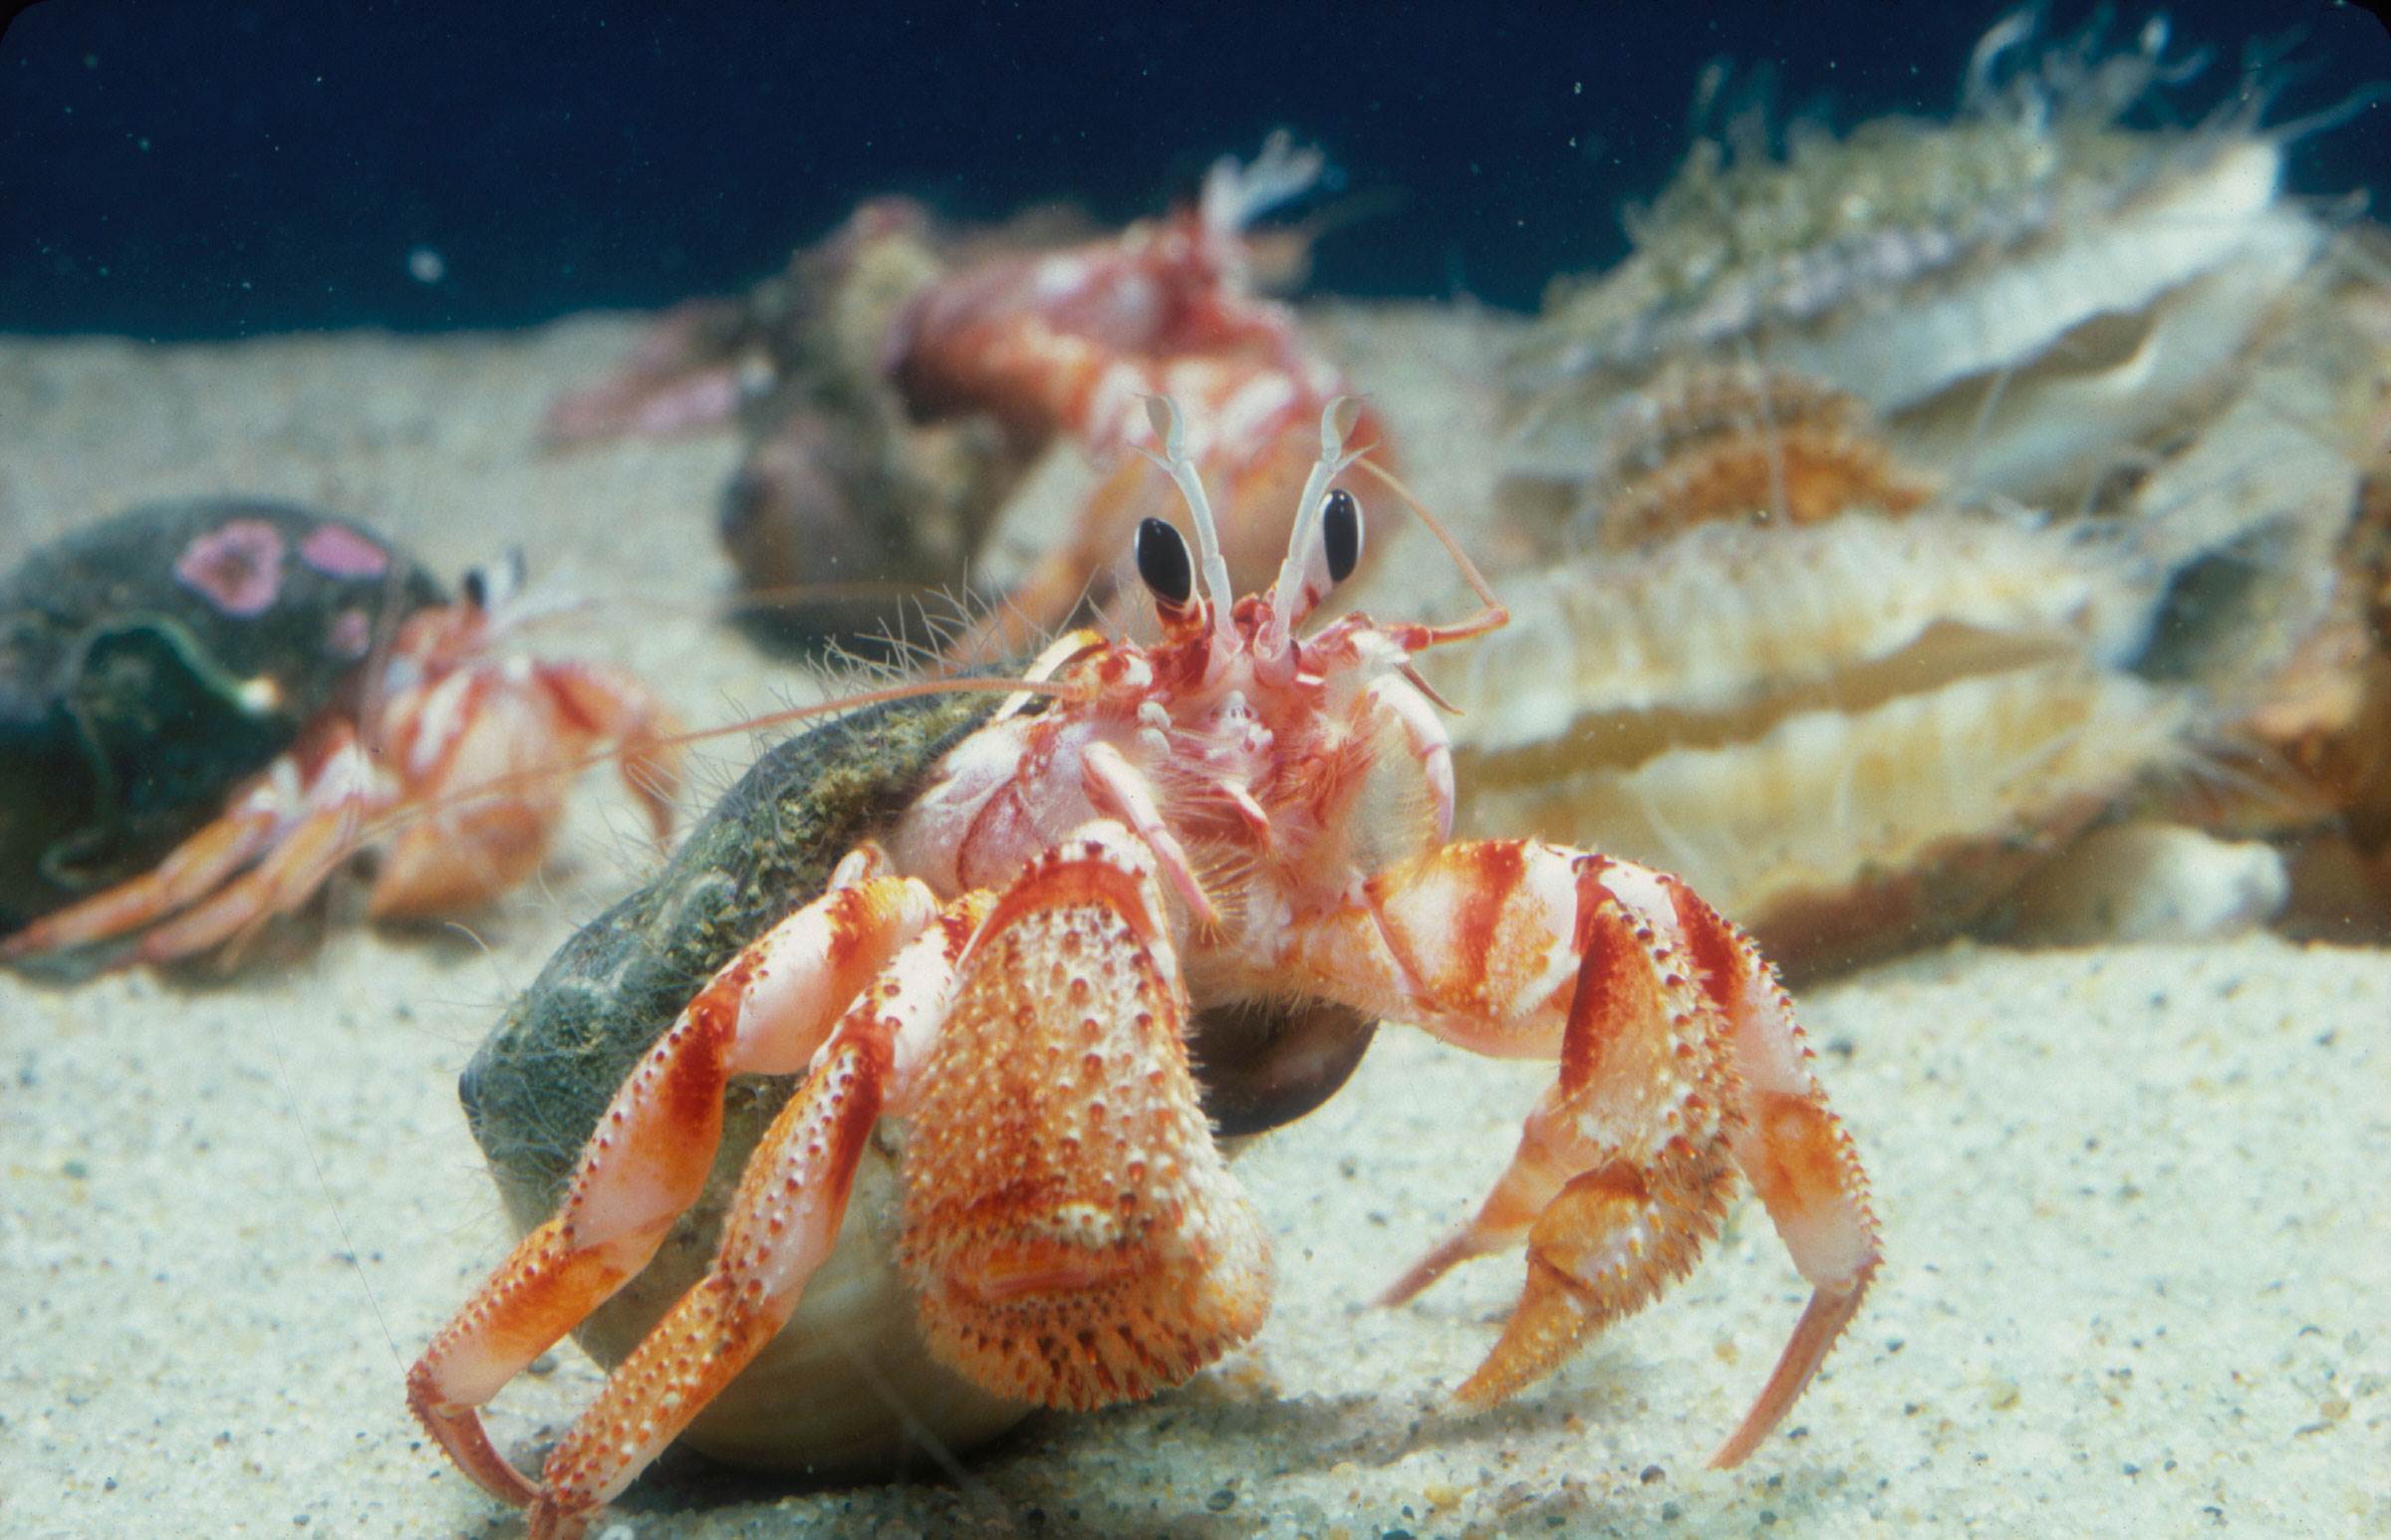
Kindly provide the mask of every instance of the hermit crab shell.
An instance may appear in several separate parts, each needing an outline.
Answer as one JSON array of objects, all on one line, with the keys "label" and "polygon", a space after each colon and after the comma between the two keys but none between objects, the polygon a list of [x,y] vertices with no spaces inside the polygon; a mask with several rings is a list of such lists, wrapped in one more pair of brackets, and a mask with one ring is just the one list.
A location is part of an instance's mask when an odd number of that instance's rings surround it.
[{"label": "hermit crab shell", "polygon": [[293,505],[240,498],[208,498],[139,506],[40,548],[0,584],[0,934],[150,865],[219,810],[229,793],[291,745],[307,725],[358,687],[362,666],[404,616],[445,600],[438,584],[375,533]]}]

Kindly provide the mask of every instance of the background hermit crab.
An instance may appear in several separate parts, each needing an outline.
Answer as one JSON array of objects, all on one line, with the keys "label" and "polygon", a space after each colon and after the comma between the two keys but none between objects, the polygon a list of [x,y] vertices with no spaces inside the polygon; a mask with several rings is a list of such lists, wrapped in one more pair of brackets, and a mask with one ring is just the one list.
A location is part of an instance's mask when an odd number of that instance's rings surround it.
[{"label": "background hermit crab", "polygon": [[336,869],[370,842],[382,850],[367,908],[376,916],[408,917],[465,911],[514,887],[539,867],[562,812],[565,767],[602,742],[623,746],[623,773],[663,838],[670,828],[674,766],[669,717],[642,683],[613,666],[532,658],[500,649],[515,573],[504,567],[473,573],[456,601],[401,553],[362,527],[286,504],[222,498],[138,507],[38,549],[0,588],[0,959],[34,959],[136,936],[119,960],[167,961],[207,950],[307,900]]},{"label": "background hermit crab", "polygon": [[[1065,211],[1035,208],[988,234],[956,235],[908,198],[875,198],[741,301],[690,301],[661,320],[618,376],[555,402],[545,432],[559,446],[631,433],[689,433],[737,417],[749,445],[723,497],[719,527],[750,597],[744,617],[770,633],[869,643],[919,625],[925,592],[971,593],[990,611],[951,650],[983,660],[1017,649],[1110,598],[1140,518],[1169,511],[1170,485],[1133,451],[1151,448],[1140,401],[1168,393],[1188,412],[1191,449],[1221,497],[1223,554],[1240,586],[1265,584],[1288,533],[1283,517],[1309,463],[1310,424],[1348,381],[1267,290],[1302,267],[1303,236],[1254,228],[1261,216],[1312,189],[1326,160],[1280,131],[1250,160],[1216,159],[1194,194],[1165,215],[1098,237]],[[1054,447],[1067,445],[1063,529],[1029,533],[1002,524],[1007,501]],[[1383,426],[1366,416],[1360,431],[1386,454]]]}]

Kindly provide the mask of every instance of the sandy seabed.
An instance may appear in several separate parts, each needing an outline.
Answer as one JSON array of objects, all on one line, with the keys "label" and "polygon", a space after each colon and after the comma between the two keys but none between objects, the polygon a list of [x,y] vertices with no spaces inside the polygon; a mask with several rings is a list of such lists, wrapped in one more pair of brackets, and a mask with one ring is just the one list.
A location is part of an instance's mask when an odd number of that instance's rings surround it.
[{"label": "sandy seabed", "polygon": [[[1764,1376],[1807,1291],[1749,1200],[1690,1280],[1492,1413],[1460,1415],[1446,1399],[1487,1347],[1520,1279],[1516,1257],[1474,1263],[1401,1311],[1365,1303],[1498,1171],[1545,1071],[1476,1061],[1391,1029],[1341,1096],[1236,1162],[1273,1232],[1280,1287],[1257,1341],[1176,1393],[1103,1415],[1040,1417],[947,1480],[800,1492],[670,1456],[615,1510],[616,1533],[662,1537],[951,1534],[1279,1535],[2391,1534],[2391,955],[2258,937],[2214,946],[2019,953],[1962,944],[1807,993],[1801,1002],[1828,1087],[1871,1171],[1890,1256],[1879,1289],[1782,1431],[1733,1473],[1702,1465]],[[619,792],[593,777],[555,870],[468,929],[385,932],[335,923],[220,982],[124,975],[64,991],[0,975],[0,1514],[9,1536],[519,1535],[520,1522],[447,1468],[403,1411],[401,1373],[509,1240],[454,1096],[455,1076],[500,1009],[565,935],[653,865]],[[722,438],[539,457],[532,444],[542,403],[620,358],[635,323],[600,317],[518,336],[401,340],[361,333],[209,347],[0,340],[0,564],[61,529],[151,497],[245,490],[293,497],[386,527],[445,573],[519,542],[539,573],[594,602],[544,645],[635,665],[699,722],[814,693],[716,625],[705,601],[727,584],[709,519],[736,448]],[[1488,442],[1452,385],[1470,349],[1470,318],[1412,311],[1331,318],[1432,498],[1466,506]],[[555,1436],[598,1380],[571,1348],[499,1401],[498,1437],[517,1453]],[[748,750],[725,739],[697,774],[700,792],[726,783]]]}]

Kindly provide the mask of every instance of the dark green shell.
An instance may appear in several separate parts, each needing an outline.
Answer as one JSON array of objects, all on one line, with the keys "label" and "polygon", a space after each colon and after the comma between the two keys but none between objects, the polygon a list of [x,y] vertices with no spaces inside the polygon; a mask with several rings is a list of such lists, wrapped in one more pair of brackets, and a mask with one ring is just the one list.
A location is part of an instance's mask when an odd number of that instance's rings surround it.
[{"label": "dark green shell", "polygon": [[[659,877],[576,932],[506,1013],[460,1078],[460,1097],[511,1214],[525,1228],[551,1213],[584,1143],[635,1064],[713,972],[777,921],[822,893],[837,862],[860,842],[887,832],[942,753],[991,716],[1002,696],[979,692],[911,698],[864,708],[815,728],[766,753],[695,827]],[[723,1151],[734,1175],[762,1125],[795,1088],[790,1077],[736,1087]]]},{"label": "dark green shell", "polygon": [[[40,548],[0,584],[0,933],[147,868],[219,811],[230,792],[288,748],[306,725],[353,689],[362,663],[404,615],[445,600],[438,584],[377,535],[292,505],[233,497],[140,506]],[[213,591],[191,556],[235,526],[244,545],[234,571],[246,587]],[[345,560],[311,562],[309,552],[332,552]],[[246,555],[263,553],[273,561],[245,565]]]}]

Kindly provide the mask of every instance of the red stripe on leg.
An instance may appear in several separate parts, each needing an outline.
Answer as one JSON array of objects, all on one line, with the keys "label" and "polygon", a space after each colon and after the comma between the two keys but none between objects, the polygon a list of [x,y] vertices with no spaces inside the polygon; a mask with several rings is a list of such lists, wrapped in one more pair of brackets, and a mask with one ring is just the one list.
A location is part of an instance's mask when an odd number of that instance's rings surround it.
[{"label": "red stripe on leg", "polygon": [[1591,1083],[1600,1070],[1607,1051],[1620,1036],[1664,1009],[1662,994],[1647,957],[1647,947],[1600,882],[1603,866],[1590,862],[1580,870],[1577,932],[1580,961],[1570,1004],[1558,1067],[1559,1087],[1564,1097],[1575,1095]]}]

